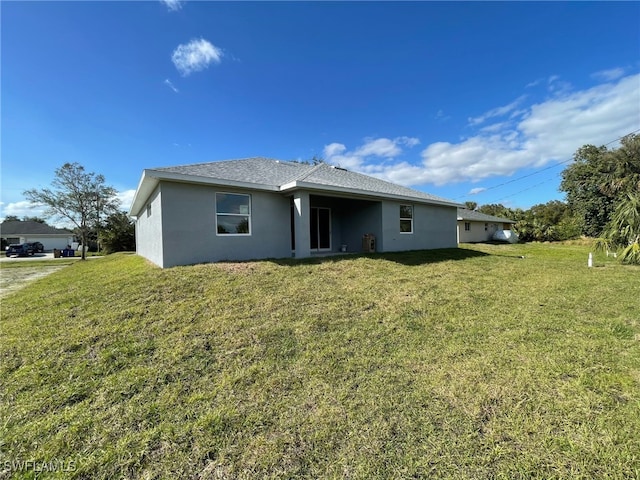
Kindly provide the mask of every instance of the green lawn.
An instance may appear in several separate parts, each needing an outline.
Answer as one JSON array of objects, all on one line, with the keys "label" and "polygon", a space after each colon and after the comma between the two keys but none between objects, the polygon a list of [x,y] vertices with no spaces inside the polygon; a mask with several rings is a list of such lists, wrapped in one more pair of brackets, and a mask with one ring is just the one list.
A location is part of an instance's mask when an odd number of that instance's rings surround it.
[{"label": "green lawn", "polygon": [[[595,268],[587,268],[588,244],[469,245],[461,249],[287,261],[198,265],[160,270],[135,255],[115,254],[96,261],[76,262],[3,298],[0,346],[0,454],[0,478],[59,478],[148,479],[286,478],[617,479],[640,478],[640,268],[620,265],[598,255]],[[38,472],[46,461],[62,472]]]}]

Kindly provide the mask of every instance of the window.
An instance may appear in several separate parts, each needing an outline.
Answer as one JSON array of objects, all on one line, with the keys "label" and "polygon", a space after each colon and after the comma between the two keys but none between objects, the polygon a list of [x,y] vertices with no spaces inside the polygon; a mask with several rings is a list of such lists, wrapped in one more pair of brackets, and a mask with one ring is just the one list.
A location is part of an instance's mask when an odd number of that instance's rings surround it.
[{"label": "window", "polygon": [[413,233],[413,206],[409,205],[400,205],[400,233]]},{"label": "window", "polygon": [[250,195],[244,194],[216,193],[216,218],[217,234],[222,235],[250,235],[250,217],[251,219]]},{"label": "window", "polygon": [[470,222],[465,222],[464,227],[465,231],[469,231],[471,230],[471,226]]},{"label": "window", "polygon": [[484,228],[486,232],[488,229],[488,223],[485,223],[485,224]]},{"label": "window", "polygon": [[146,208],[146,216],[147,218],[151,216],[152,211],[151,204],[149,203]]}]

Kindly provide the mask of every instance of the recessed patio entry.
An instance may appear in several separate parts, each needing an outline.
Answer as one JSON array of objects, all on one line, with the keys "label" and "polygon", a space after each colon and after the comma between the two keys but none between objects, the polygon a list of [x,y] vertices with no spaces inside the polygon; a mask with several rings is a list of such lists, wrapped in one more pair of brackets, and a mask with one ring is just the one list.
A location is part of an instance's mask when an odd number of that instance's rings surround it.
[{"label": "recessed patio entry", "polygon": [[311,207],[310,212],[310,246],[311,250],[321,251],[324,250],[331,250],[331,212],[330,208],[322,207]]}]

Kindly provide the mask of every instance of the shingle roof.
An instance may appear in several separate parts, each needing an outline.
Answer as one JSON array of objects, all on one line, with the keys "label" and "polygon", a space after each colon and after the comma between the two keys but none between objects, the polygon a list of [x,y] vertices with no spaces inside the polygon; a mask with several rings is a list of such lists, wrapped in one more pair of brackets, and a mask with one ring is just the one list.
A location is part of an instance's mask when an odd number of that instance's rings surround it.
[{"label": "shingle roof", "polygon": [[213,162],[151,169],[155,172],[159,172],[250,184],[278,188],[297,182],[302,183],[307,187],[312,186],[321,187],[326,190],[334,188],[382,196],[395,196],[411,198],[424,201],[444,204],[453,206],[458,204],[447,199],[405,187],[366,175],[350,171],[322,163],[314,165],[256,157],[245,159]]},{"label": "shingle roof", "polygon": [[489,215],[476,211],[470,210],[463,208],[458,208],[458,220],[478,221],[485,222],[495,222],[508,223],[515,224],[515,221],[495,216]]},{"label": "shingle roof", "polygon": [[0,226],[1,235],[4,237],[12,235],[70,235],[73,233],[64,229],[59,229],[39,222],[31,221],[4,221]]},{"label": "shingle roof", "polygon": [[330,187],[338,187],[355,190],[359,190],[381,194],[409,197],[429,201],[448,203],[453,203],[452,201],[433,195],[402,186],[373,177],[324,164],[319,164],[317,168],[308,173],[302,181]]},{"label": "shingle roof", "polygon": [[313,165],[291,162],[285,162],[260,157],[237,160],[230,160],[152,169],[156,171],[197,176],[238,182],[258,184],[278,187],[289,182],[313,169]]}]

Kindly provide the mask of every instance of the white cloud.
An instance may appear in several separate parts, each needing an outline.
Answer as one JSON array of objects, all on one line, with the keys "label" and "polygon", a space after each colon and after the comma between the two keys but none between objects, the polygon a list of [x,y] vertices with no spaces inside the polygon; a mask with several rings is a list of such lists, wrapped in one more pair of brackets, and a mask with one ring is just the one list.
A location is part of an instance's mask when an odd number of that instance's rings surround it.
[{"label": "white cloud", "polygon": [[436,114],[434,118],[435,119],[441,122],[445,122],[450,119],[451,119],[451,116],[447,115],[446,116],[444,112],[441,108]]},{"label": "white cloud", "polygon": [[174,51],[172,55],[172,60],[176,68],[184,77],[194,72],[203,70],[213,63],[219,64],[223,56],[223,51],[206,40],[201,38],[193,40],[186,44],[179,45]]},{"label": "white cloud", "polygon": [[499,123],[491,124],[484,127],[482,127],[480,131],[486,133],[493,133],[498,132],[504,129],[510,123],[506,122],[501,122]]},{"label": "white cloud", "polygon": [[[475,182],[495,176],[509,176],[524,168],[537,168],[550,163],[570,160],[577,149],[586,144],[603,145],[637,129],[640,115],[640,73],[619,79],[613,83],[605,83],[579,91],[568,92],[557,89],[554,96],[538,103],[525,105],[523,96],[507,105],[490,110],[482,116],[484,120],[499,115],[513,114],[511,119],[481,128],[472,136],[455,143],[443,142],[432,143],[422,150],[420,162],[399,161],[396,154],[401,144],[399,139],[368,139],[365,144],[350,152],[345,149],[334,157],[327,160],[353,169],[408,186],[432,184],[441,185],[468,181]],[[559,78],[550,78],[550,83],[559,83]],[[376,156],[385,159],[381,163]]]},{"label": "white cloud", "polygon": [[419,144],[420,144],[420,140],[418,138],[412,137],[403,136],[402,137],[398,137],[395,141],[401,144],[403,144],[411,148]]},{"label": "white cloud", "polygon": [[567,95],[571,90],[572,87],[570,83],[565,81],[561,79],[559,75],[553,75],[548,78],[547,83],[547,88],[549,92],[557,96]]},{"label": "white cloud", "polygon": [[389,159],[399,156],[403,151],[401,147],[404,146],[411,148],[417,145],[421,142],[416,137],[401,136],[394,139],[382,138],[365,138],[364,143],[353,151],[349,152],[344,144],[338,143],[332,143],[324,147],[324,152],[325,160],[330,163],[336,164],[344,168],[355,170],[362,170],[371,173],[379,169],[377,165],[365,165],[365,162],[368,157],[375,157]]},{"label": "white cloud", "polygon": [[439,143],[428,146],[422,153],[422,180],[442,184],[465,180],[475,181],[492,176],[513,174],[516,170],[526,167],[539,167],[552,161],[563,161],[569,159],[580,146],[588,143],[598,145],[606,143],[637,128],[640,100],[640,74],[625,78],[615,85],[602,85],[530,106],[525,118],[513,127],[506,125],[489,134],[481,133],[457,144]]},{"label": "white cloud", "polygon": [[116,194],[116,198],[120,201],[120,209],[124,211],[128,212],[131,206],[136,189],[130,189],[128,190],[121,191]]},{"label": "white cloud", "polygon": [[612,68],[614,69],[603,70],[593,73],[592,76],[594,78],[605,81],[611,81],[616,80],[622,77],[625,73],[625,68]]},{"label": "white cloud", "polygon": [[475,195],[483,192],[487,190],[486,188],[480,187],[479,187],[471,189],[468,193],[470,195]]},{"label": "white cloud", "polygon": [[181,9],[184,2],[181,0],[160,0],[168,9],[170,11],[177,11]]},{"label": "white cloud", "polygon": [[342,154],[346,149],[346,146],[340,143],[331,143],[333,144],[325,145],[323,152],[325,158],[332,157]]},{"label": "white cloud", "polygon": [[163,83],[176,93],[179,93],[179,91],[173,84],[169,79],[165,79]]},{"label": "white cloud", "polygon": [[360,157],[373,156],[392,158],[398,156],[402,151],[397,142],[386,138],[381,138],[375,139],[369,138],[365,139],[365,143],[354,152],[355,155]]},{"label": "white cloud", "polygon": [[43,218],[46,208],[42,206],[37,206],[26,200],[23,201],[13,202],[6,204],[2,203],[2,209],[3,219],[7,216],[17,216],[18,218],[22,218],[26,216],[31,217],[38,217]]},{"label": "white cloud", "polygon": [[483,123],[488,119],[496,117],[503,116],[513,111],[523,102],[526,97],[524,95],[519,97],[512,102],[507,105],[499,107],[494,108],[483,114],[477,117],[469,118],[469,124],[473,126]]}]

